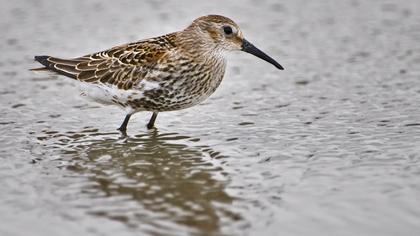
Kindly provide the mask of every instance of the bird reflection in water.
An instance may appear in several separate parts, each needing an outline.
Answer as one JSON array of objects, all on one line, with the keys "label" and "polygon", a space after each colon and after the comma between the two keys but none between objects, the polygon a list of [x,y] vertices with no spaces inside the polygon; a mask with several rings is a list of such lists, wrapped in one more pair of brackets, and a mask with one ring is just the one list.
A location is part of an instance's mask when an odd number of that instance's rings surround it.
[{"label": "bird reflection in water", "polygon": [[218,164],[218,159],[223,158],[220,154],[205,146],[198,146],[195,139],[173,133],[160,134],[155,128],[147,133],[130,137],[124,136],[117,138],[117,133],[100,133],[95,129],[86,129],[80,132],[67,132],[63,134],[52,131],[46,131],[38,139],[46,148],[50,147],[59,155],[64,167],[76,173],[80,176],[86,176],[86,182],[80,187],[83,193],[84,199],[78,199],[89,214],[124,222],[129,226],[141,228],[146,231],[157,233],[163,233],[172,230],[183,230],[195,232],[220,232],[220,228],[241,219],[240,215],[228,209],[234,199],[225,192],[225,186],[228,181],[228,176]]}]

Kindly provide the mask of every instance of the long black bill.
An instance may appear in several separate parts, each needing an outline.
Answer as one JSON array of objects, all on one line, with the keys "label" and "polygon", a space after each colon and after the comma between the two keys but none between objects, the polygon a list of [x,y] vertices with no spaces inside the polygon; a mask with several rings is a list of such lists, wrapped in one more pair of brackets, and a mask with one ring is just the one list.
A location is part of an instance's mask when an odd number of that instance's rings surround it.
[{"label": "long black bill", "polygon": [[247,40],[243,39],[242,47],[242,51],[252,54],[270,63],[280,70],[284,70],[284,69],[280,64],[263,52],[257,48]]}]

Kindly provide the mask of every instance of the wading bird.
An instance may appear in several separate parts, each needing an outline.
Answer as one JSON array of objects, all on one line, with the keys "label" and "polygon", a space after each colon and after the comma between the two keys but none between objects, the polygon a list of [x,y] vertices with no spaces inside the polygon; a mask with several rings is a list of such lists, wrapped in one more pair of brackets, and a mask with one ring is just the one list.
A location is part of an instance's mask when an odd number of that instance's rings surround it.
[{"label": "wading bird", "polygon": [[192,22],[186,29],[165,35],[119,46],[103,51],[72,59],[64,59],[48,56],[35,56],[35,60],[42,64],[42,68],[32,69],[36,71],[51,71],[71,78],[80,82],[83,95],[99,103],[116,105],[123,108],[126,112],[125,118],[118,130],[125,132],[131,115],[137,112],[148,111],[153,113],[146,128],[152,129],[159,112],[178,110],[193,106],[203,101],[211,95],[219,85],[224,77],[226,64],[224,54],[229,51],[243,51],[254,55],[272,64],[279,69],[283,70],[282,66],[274,60],[245,39],[238,25],[227,17],[216,15],[201,16]]}]

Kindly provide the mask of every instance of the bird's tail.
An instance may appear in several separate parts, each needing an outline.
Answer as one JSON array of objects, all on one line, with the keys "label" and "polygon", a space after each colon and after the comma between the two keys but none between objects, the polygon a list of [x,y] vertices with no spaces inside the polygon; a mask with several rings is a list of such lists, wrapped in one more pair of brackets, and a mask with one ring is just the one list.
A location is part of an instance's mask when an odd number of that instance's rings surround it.
[{"label": "bird's tail", "polygon": [[72,59],[69,60],[52,57],[43,55],[44,56],[35,56],[34,59],[36,61],[43,65],[45,67],[29,69],[32,71],[38,72],[42,72],[46,71],[53,72],[75,79],[77,78],[77,74],[81,72],[80,71],[76,69],[78,63],[82,62],[83,60],[82,58]]},{"label": "bird's tail", "polygon": [[47,58],[48,60],[49,56],[36,56],[35,55],[34,60],[39,62],[41,64],[45,66],[46,67],[34,68],[30,69],[30,71],[39,72],[49,71],[50,63],[49,65]]},{"label": "bird's tail", "polygon": [[47,72],[50,70],[45,67],[38,67],[40,68],[35,68],[29,69],[30,71],[37,72]]}]

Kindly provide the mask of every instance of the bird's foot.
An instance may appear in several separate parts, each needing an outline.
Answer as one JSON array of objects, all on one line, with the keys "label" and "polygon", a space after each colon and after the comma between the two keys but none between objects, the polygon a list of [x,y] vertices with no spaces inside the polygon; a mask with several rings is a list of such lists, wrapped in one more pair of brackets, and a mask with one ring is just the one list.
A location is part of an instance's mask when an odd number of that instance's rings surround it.
[{"label": "bird's foot", "polygon": [[120,127],[116,129],[121,132],[126,132],[126,128],[124,127]]},{"label": "bird's foot", "polygon": [[116,129],[119,131],[120,131],[121,135],[122,138],[127,137],[127,134],[126,129],[119,127],[121,128]]},{"label": "bird's foot", "polygon": [[124,139],[128,138],[128,136],[126,132],[125,131],[121,131],[121,135],[120,138]]}]

